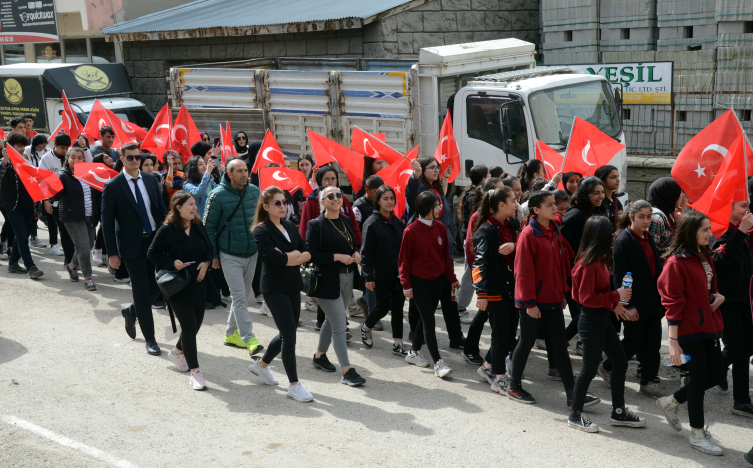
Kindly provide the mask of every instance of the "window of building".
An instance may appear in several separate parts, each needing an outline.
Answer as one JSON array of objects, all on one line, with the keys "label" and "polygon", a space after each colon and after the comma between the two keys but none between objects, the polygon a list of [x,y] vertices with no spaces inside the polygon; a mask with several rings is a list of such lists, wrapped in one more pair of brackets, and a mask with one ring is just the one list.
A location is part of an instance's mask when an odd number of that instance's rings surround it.
[{"label": "window of building", "polygon": [[684,39],[693,38],[693,26],[684,26],[682,31]]},{"label": "window of building", "polygon": [[115,43],[111,42],[106,42],[104,38],[91,38],[91,45],[92,63],[116,63],[115,50]]},{"label": "window of building", "polygon": [[741,115],[741,121],[745,121],[747,122],[751,121],[751,114],[752,114],[751,110],[742,110],[740,111]]},{"label": "window of building", "polygon": [[7,65],[25,62],[24,44],[8,44],[3,46],[3,50],[4,60],[3,65]]},{"label": "window of building", "polygon": [[573,31],[571,30],[569,31],[564,31],[564,41],[567,42],[572,42],[573,40]]},{"label": "window of building", "polygon": [[623,108],[621,109],[622,115],[622,119],[625,120],[630,120],[631,118],[631,109],[629,108]]},{"label": "window of building", "polygon": [[622,28],[620,31],[620,39],[626,40],[630,39],[630,29],[628,28]]},{"label": "window of building", "polygon": [[687,120],[687,116],[686,111],[677,111],[676,116],[676,121],[679,122],[684,122]]},{"label": "window of building", "polygon": [[65,63],[89,63],[89,56],[88,58],[86,39],[82,38],[83,39],[64,39],[63,41],[65,56]]},{"label": "window of building", "polygon": [[744,21],[743,28],[743,33],[748,34],[753,33],[753,21]]},{"label": "window of building", "polygon": [[40,62],[44,63],[49,62],[53,62],[62,63],[60,43],[38,43],[34,44],[35,52],[36,62]]}]

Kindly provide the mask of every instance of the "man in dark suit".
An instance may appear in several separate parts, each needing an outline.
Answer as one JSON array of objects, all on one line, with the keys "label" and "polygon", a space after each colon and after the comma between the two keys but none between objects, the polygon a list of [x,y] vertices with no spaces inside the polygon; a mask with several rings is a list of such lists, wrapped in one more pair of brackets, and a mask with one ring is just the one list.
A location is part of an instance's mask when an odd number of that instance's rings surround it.
[{"label": "man in dark suit", "polygon": [[140,171],[141,153],[137,145],[129,143],[123,145],[120,158],[124,166],[122,172],[105,185],[102,197],[102,225],[105,243],[109,256],[109,263],[112,268],[119,269],[122,261],[128,270],[131,280],[133,304],[121,310],[125,323],[126,332],[134,340],[136,335],[135,323],[137,319],[146,342],[147,352],[152,355],[160,355],[161,351],[155,339],[151,305],[159,294],[155,278],[155,267],[147,258],[147,252],[157,229],[163,222],[168,212],[160,196],[157,179],[152,175]]}]

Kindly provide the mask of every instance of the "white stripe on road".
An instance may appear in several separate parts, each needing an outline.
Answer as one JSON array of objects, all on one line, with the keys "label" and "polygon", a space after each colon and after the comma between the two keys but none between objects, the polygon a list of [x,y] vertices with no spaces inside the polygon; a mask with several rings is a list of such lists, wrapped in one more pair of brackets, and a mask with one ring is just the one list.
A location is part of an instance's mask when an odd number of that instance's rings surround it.
[{"label": "white stripe on road", "polygon": [[29,422],[13,416],[5,415],[1,418],[6,423],[20,427],[61,445],[69,447],[84,453],[92,457],[121,468],[138,468],[137,466],[125,460],[121,460],[107,453],[95,448],[75,441]]}]

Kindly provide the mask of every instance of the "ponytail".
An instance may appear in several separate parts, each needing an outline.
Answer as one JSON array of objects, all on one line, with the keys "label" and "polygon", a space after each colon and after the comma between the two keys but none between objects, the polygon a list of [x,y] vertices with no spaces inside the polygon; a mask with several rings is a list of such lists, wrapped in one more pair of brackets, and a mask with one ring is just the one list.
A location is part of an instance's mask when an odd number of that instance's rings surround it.
[{"label": "ponytail", "polygon": [[527,217],[528,221],[529,219],[536,216],[533,208],[541,208],[545,200],[549,197],[553,197],[555,193],[548,191],[541,191],[533,192],[531,196],[528,201],[528,208],[529,212]]},{"label": "ponytail", "polygon": [[472,214],[476,212],[479,208],[481,204],[483,195],[490,190],[492,190],[497,183],[500,182],[500,179],[491,177],[484,180],[480,187],[475,191],[474,198],[472,204],[470,213]]},{"label": "ponytail", "polygon": [[519,168],[517,176],[520,181],[522,191],[525,192],[531,188],[531,184],[534,178],[533,175],[536,173],[543,174],[544,170],[542,162],[538,158],[524,163]]},{"label": "ponytail", "polygon": [[513,195],[512,189],[505,186],[498,189],[490,189],[483,194],[479,211],[479,215],[473,229],[474,231],[482,224],[486,222],[493,215],[500,203],[508,203]]}]

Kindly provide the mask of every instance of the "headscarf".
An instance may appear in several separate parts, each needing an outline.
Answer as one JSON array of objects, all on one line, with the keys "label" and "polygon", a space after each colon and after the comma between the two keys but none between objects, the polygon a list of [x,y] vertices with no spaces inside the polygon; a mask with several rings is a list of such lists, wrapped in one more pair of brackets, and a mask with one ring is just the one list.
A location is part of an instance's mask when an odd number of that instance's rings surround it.
[{"label": "headscarf", "polygon": [[336,184],[335,186],[339,187],[339,180],[337,177],[337,171],[333,167],[329,166],[322,166],[317,172],[315,177],[317,183],[319,187],[310,194],[307,198],[314,198],[318,197],[319,190],[323,188],[322,182],[323,184],[323,179],[326,173],[330,172],[334,172],[336,177]]},{"label": "headscarf", "polygon": [[582,174],[577,172],[566,172],[568,173],[563,173],[562,182],[564,189],[565,193],[569,194],[567,195],[570,196],[574,193],[570,192],[567,188],[568,179],[574,175],[577,175],[583,178]]},{"label": "headscarf", "polygon": [[[233,139],[235,149],[239,156],[242,156],[249,151],[250,148],[247,133],[243,131],[237,131]],[[238,141],[238,135],[242,133],[246,136],[246,144],[242,146],[239,146]],[[259,142],[259,147],[261,145]],[[257,151],[258,153],[258,148]]]},{"label": "headscarf", "polygon": [[662,177],[651,184],[648,191],[648,200],[651,205],[659,209],[669,218],[675,210],[675,206],[682,192],[682,190],[678,183],[671,177]]},{"label": "headscarf", "polygon": [[194,156],[198,156],[205,157],[208,152],[212,149],[212,145],[208,143],[201,141],[197,141],[191,146],[191,151]]}]

